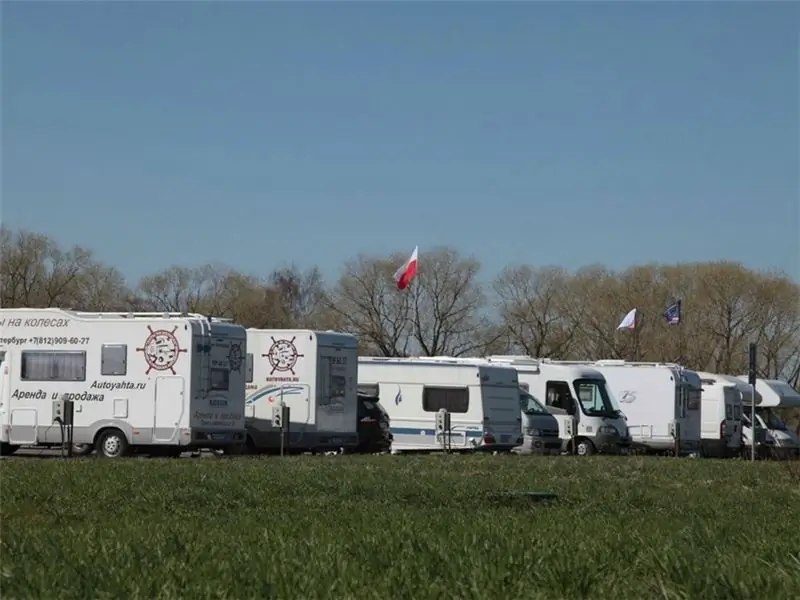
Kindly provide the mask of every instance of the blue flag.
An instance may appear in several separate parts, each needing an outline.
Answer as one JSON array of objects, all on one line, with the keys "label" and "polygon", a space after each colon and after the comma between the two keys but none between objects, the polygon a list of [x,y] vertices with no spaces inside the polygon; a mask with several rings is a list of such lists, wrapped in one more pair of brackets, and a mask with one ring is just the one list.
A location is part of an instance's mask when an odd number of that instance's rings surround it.
[{"label": "blue flag", "polygon": [[679,324],[681,321],[681,301],[679,300],[672,304],[664,311],[663,315],[666,320],[670,325],[675,324]]}]

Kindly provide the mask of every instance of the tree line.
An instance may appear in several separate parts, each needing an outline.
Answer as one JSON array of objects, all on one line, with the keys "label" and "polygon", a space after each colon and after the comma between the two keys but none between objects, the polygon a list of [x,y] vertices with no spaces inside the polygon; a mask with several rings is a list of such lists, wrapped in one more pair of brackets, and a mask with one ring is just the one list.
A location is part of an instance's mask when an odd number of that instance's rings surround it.
[{"label": "tree line", "polygon": [[[747,371],[747,347],[750,342],[758,343],[760,376],[785,379],[798,388],[800,378],[800,285],[783,273],[752,270],[734,262],[707,262],[670,265],[642,264],[618,272],[596,264],[571,272],[557,266],[511,265],[492,278],[481,272],[479,260],[450,248],[437,248],[421,254],[418,276],[406,291],[397,291],[392,274],[407,257],[402,253],[386,256],[359,255],[344,264],[337,279],[326,282],[317,268],[302,269],[291,263],[266,274],[244,273],[228,265],[170,266],[132,283],[116,268],[103,262],[89,249],[79,246],[64,248],[44,234],[0,228],[1,303],[3,307],[57,307],[91,311],[152,311],[193,312],[230,318],[248,327],[333,329],[358,335],[362,353],[382,356],[520,354],[558,359],[634,358],[646,361],[681,361],[692,369],[740,375]],[[668,325],[662,313],[676,298],[682,301],[682,319],[680,325]],[[616,330],[621,319],[633,307],[642,317],[638,330]]]}]

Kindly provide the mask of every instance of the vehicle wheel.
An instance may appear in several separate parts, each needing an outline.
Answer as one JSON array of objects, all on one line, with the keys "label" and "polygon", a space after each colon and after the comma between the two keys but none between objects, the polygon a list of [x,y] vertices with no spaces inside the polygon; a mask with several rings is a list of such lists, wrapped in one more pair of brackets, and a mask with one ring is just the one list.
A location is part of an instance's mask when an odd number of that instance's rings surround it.
[{"label": "vehicle wheel", "polygon": [[237,444],[224,448],[222,452],[224,456],[239,456],[245,454],[246,449],[245,444]]},{"label": "vehicle wheel", "polygon": [[9,456],[15,453],[19,448],[19,446],[12,445],[4,442],[0,444],[0,455],[5,456]]},{"label": "vehicle wheel", "polygon": [[101,433],[96,445],[98,452],[98,456],[104,458],[120,458],[126,456],[129,450],[129,445],[125,436],[122,432],[116,429],[108,429]]},{"label": "vehicle wheel", "polygon": [[95,450],[93,444],[72,444],[72,454],[75,456],[86,456],[90,454]]},{"label": "vehicle wheel", "polygon": [[576,446],[576,454],[579,456],[589,456],[595,453],[595,449],[591,441],[583,439],[585,440],[579,440]]}]

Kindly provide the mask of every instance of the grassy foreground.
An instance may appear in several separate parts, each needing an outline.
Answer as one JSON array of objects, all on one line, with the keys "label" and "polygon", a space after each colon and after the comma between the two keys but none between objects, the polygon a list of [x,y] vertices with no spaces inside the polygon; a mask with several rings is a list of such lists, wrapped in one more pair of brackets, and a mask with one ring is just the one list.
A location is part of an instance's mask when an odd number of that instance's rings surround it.
[{"label": "grassy foreground", "polygon": [[[439,600],[452,598],[521,599],[631,598],[800,598],[800,544],[796,535],[800,514],[800,478],[781,463],[639,458],[426,457],[358,456],[189,460],[5,460],[0,465],[1,544],[0,593],[3,599],[212,598]],[[559,500],[545,505],[519,499],[500,502],[487,496],[487,492],[512,489],[558,492]],[[752,515],[755,531],[745,524]]]}]

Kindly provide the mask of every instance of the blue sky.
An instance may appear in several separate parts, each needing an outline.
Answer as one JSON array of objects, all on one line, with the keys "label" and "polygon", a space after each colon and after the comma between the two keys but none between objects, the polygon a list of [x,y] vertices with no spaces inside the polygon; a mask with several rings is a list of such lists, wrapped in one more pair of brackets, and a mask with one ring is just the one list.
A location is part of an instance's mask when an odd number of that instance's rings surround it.
[{"label": "blue sky", "polygon": [[600,261],[616,269],[646,261],[740,260],[753,267],[778,267],[800,280],[800,224],[798,186],[798,5],[790,3],[687,3],[158,2],[2,2],[2,220],[5,225],[48,233],[64,244],[85,244],[132,279],[172,264],[224,263],[257,274],[292,261],[304,266],[316,264],[332,279],[344,260],[358,253],[410,252],[418,243],[422,269],[426,247],[451,245],[482,260],[487,278],[509,263],[559,264],[571,269]]}]

